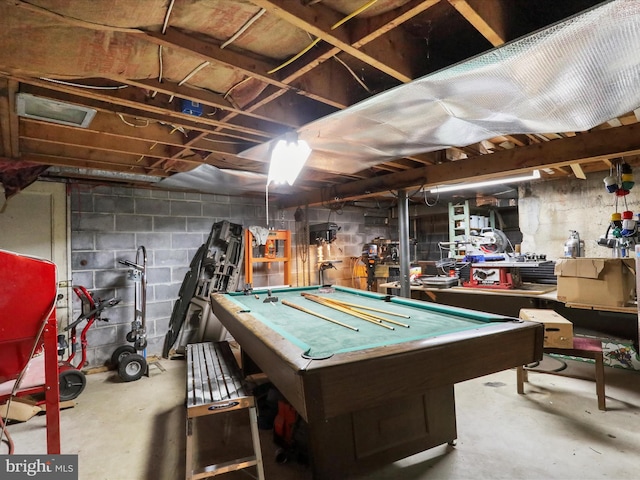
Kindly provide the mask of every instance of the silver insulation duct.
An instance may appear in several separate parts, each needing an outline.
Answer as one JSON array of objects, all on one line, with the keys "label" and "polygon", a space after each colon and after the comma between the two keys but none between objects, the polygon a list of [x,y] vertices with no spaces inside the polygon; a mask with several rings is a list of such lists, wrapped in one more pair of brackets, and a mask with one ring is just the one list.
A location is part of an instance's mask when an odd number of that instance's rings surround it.
[{"label": "silver insulation duct", "polygon": [[[308,124],[298,130],[299,138],[307,141],[314,151],[306,165],[319,170],[351,174],[392,159],[457,146],[464,146],[502,135],[583,131],[638,108],[640,104],[640,0],[616,0],[474,58],[377,95],[351,107]],[[240,156],[268,163],[270,144],[266,143],[243,152]]]},{"label": "silver insulation duct", "polygon": [[238,195],[247,192],[259,192],[265,190],[267,179],[267,175],[255,173],[221,169],[205,164],[198,167],[188,172],[178,173],[160,181],[158,185],[162,187],[182,189],[203,192],[231,195]]}]

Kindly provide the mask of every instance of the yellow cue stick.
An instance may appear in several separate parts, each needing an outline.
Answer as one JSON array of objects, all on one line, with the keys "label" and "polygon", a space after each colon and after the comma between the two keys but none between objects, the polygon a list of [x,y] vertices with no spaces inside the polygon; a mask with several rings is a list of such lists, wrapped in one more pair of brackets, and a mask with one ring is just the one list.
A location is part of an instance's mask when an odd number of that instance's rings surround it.
[{"label": "yellow cue stick", "polygon": [[313,295],[302,293],[301,295],[305,298],[320,304],[336,310],[356,317],[374,324],[391,330],[395,330],[395,328],[378,321],[371,318],[367,315],[359,313],[342,306],[328,302],[324,298]]},{"label": "yellow cue stick", "polygon": [[[370,317],[379,321],[384,321],[396,325],[408,328],[411,327],[407,324],[384,317],[370,313],[357,307],[349,306],[344,307]],[[327,299],[330,303],[334,303],[339,305],[341,304],[337,301]]]},{"label": "yellow cue stick", "polygon": [[412,318],[408,315],[394,312],[376,308],[363,305],[360,305],[340,300],[332,299],[327,298],[327,300],[334,302],[339,303],[345,306],[349,306],[377,312],[382,313],[389,315],[396,316],[404,318]]},{"label": "yellow cue stick", "polygon": [[[323,300],[355,311],[363,315],[365,315],[379,322],[384,321],[389,323],[407,328],[411,327],[404,323],[367,312],[365,309],[394,315],[394,312],[390,312],[380,309],[372,308],[365,306],[330,298],[317,296],[310,294],[303,294],[304,296],[309,295],[319,298]],[[410,318],[408,315],[400,314],[395,314],[403,317]]]},{"label": "yellow cue stick", "polygon": [[313,311],[292,303],[286,300],[282,300],[281,303],[284,305],[294,308],[303,312],[317,317],[330,322],[355,331],[359,331],[359,329],[342,322],[335,320]]}]

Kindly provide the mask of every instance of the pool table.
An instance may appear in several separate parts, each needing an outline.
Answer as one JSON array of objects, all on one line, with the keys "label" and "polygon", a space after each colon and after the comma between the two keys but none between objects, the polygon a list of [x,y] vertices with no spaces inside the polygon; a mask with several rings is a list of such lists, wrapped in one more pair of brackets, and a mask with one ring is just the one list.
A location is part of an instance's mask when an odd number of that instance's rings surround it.
[{"label": "pool table", "polygon": [[[543,324],[475,311],[342,287],[301,287],[248,292],[212,293],[210,300],[213,312],[240,345],[242,350],[268,377],[308,424],[310,453],[314,480],[343,478],[352,473],[359,473],[445,443],[454,443],[457,437],[454,392],[455,383],[540,360],[543,352]],[[325,305],[326,299],[383,311],[361,309],[397,323],[366,321]],[[309,295],[321,298],[323,303],[314,302]],[[301,312],[286,303],[305,308]]]}]

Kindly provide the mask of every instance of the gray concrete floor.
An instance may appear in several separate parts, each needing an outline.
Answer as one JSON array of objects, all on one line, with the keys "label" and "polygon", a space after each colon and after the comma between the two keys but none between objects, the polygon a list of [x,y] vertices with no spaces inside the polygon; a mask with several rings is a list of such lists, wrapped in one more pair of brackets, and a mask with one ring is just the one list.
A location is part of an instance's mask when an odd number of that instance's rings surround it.
[{"label": "gray concrete floor", "polygon": [[[441,446],[400,461],[360,478],[376,480],[463,479],[577,479],[605,478],[624,479],[638,478],[640,451],[640,372],[606,368],[607,412],[598,411],[594,382],[530,372],[524,396],[516,394],[516,370],[501,372],[456,385],[458,436],[457,447]],[[123,383],[113,371],[89,375],[86,390],[76,399],[76,407],[61,411],[62,453],[79,454],[79,479],[84,480],[174,480],[184,478],[185,430],[184,385],[185,363],[181,360],[161,360],[165,372],[152,365],[148,376],[136,382]],[[309,468],[295,462],[276,464],[271,431],[261,431],[261,440],[267,480],[311,480]],[[18,453],[46,453],[45,416],[37,416],[26,422],[8,426]],[[213,425],[200,425],[200,434],[208,439],[216,438],[223,450],[230,445],[239,448],[238,429],[227,421]],[[569,360],[567,372],[593,377],[593,365]],[[251,478],[249,470],[217,478]],[[542,366],[555,369],[558,361],[547,358]]]}]

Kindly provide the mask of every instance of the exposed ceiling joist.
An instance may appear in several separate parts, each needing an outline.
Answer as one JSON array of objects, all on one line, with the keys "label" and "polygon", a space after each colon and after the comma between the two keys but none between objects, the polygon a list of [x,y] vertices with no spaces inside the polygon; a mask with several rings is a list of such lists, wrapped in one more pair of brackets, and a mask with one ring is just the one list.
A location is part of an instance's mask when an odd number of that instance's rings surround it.
[{"label": "exposed ceiling joist", "polygon": [[[581,0],[518,2],[510,0],[404,0],[298,2],[283,0],[208,2],[176,2],[169,17],[166,2],[151,0],[123,3],[49,1],[36,4],[21,0],[0,1],[0,40],[5,47],[0,55],[0,145],[5,159],[78,168],[71,178],[81,178],[85,169],[158,175],[159,179],[203,165],[265,174],[268,160],[240,157],[249,149],[354,106],[361,101],[482,54],[581,13],[620,2]],[[614,148],[595,161],[590,155],[596,148],[559,163],[545,158],[528,159],[532,147],[549,148],[550,154],[563,156],[563,146],[573,136],[583,141],[599,131],[607,141],[640,121],[640,105],[584,132],[513,133],[429,151],[429,138],[412,139],[423,142],[426,149],[402,158],[380,156],[380,161],[358,164],[363,152],[377,150],[371,142],[363,142],[357,151],[340,150],[321,154],[331,168],[307,165],[286,201],[321,202],[328,192],[341,192],[340,197],[388,196],[388,190],[461,180],[471,175],[505,175],[511,171],[540,167],[548,168],[558,177],[608,170],[614,157],[637,162],[633,148],[625,153]],[[15,96],[19,91],[95,109],[99,112],[86,130],[37,122],[16,116]],[[201,117],[182,112],[181,100],[196,102],[203,108]],[[157,188],[153,184],[122,177],[122,183]],[[640,5],[640,0],[627,0],[623,5]],[[609,56],[600,55],[603,70]],[[567,52],[565,62],[575,60]],[[103,90],[116,85],[127,88]]]},{"label": "exposed ceiling joist", "polygon": [[503,23],[507,14],[504,10],[504,6],[502,2],[491,0],[448,0],[464,18],[495,47],[505,44],[506,38],[505,28]]}]

